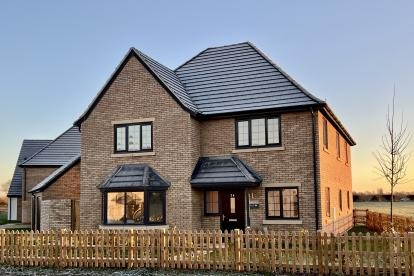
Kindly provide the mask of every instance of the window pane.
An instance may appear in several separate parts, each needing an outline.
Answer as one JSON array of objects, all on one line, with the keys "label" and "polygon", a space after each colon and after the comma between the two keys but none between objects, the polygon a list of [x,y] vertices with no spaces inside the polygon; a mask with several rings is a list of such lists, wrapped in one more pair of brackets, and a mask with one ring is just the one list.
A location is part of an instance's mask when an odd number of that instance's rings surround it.
[{"label": "window pane", "polygon": [[125,138],[126,128],[124,127],[119,127],[117,128],[116,129],[116,150],[118,151],[122,151],[126,150]]},{"label": "window pane", "polygon": [[275,217],[279,217],[280,215],[280,191],[269,191],[267,192],[268,202],[268,216]]},{"label": "window pane", "polygon": [[150,149],[152,148],[151,133],[152,125],[143,125],[142,128],[142,149]]},{"label": "window pane", "polygon": [[164,217],[163,213],[164,209],[163,196],[163,192],[149,192],[149,222],[162,222],[164,221]]},{"label": "window pane", "polygon": [[140,150],[140,125],[131,125],[133,126],[128,126],[128,150],[131,151],[136,151]]},{"label": "window pane", "polygon": [[265,120],[264,118],[262,119],[257,119],[251,120],[252,144],[252,146],[266,145],[265,144]]},{"label": "window pane", "polygon": [[206,194],[206,213],[215,214],[219,213],[219,210],[218,191],[207,191]]},{"label": "window pane", "polygon": [[236,213],[235,198],[234,194],[231,194],[230,201],[230,212],[231,214],[235,214]]},{"label": "window pane", "polygon": [[328,149],[328,129],[327,120],[325,119],[323,119],[323,143],[325,148]]},{"label": "window pane", "polygon": [[337,153],[337,157],[339,158],[341,157],[340,142],[340,138],[339,133],[336,133],[336,139]]},{"label": "window pane", "polygon": [[268,144],[276,144],[280,142],[279,137],[279,118],[272,118],[267,120],[267,124],[268,124],[267,128],[268,132]]},{"label": "window pane", "polygon": [[238,139],[238,146],[248,146],[249,144],[249,134],[248,125],[248,121],[240,121],[237,123]]},{"label": "window pane", "polygon": [[283,217],[290,218],[297,218],[299,214],[298,209],[298,196],[297,189],[285,189],[282,191],[283,201]]},{"label": "window pane", "polygon": [[339,207],[341,212],[342,210],[342,190],[339,190],[339,197],[338,195],[339,199],[338,197],[339,202]]},{"label": "window pane", "polygon": [[131,224],[144,223],[144,192],[128,192],[127,191],[125,200],[126,202],[126,222],[127,224]]},{"label": "window pane", "polygon": [[328,187],[326,187],[325,193],[326,207],[325,205],[326,216],[329,217],[330,217],[330,188]]},{"label": "window pane", "polygon": [[107,193],[107,223],[110,224],[119,224],[123,223],[124,215],[124,209],[125,193],[121,192],[117,192],[119,193]]}]

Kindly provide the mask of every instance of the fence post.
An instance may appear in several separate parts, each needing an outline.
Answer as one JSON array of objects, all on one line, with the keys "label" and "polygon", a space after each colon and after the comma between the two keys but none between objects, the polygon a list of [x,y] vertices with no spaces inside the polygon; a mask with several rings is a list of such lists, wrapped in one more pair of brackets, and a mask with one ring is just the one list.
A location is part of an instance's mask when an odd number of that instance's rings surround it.
[{"label": "fence post", "polygon": [[0,234],[0,240],[1,244],[0,247],[1,245],[0,249],[1,247],[0,254],[0,263],[4,264],[5,249],[6,251],[5,246],[5,229],[1,229]]},{"label": "fence post", "polygon": [[234,249],[234,257],[235,255],[234,262],[234,266],[236,270],[240,271],[241,269],[241,232],[239,229],[235,229],[233,233],[234,233],[234,242],[235,240]]},{"label": "fence post", "polygon": [[159,238],[158,247],[158,266],[159,268],[163,268],[164,259],[165,241],[165,234],[166,230],[165,228],[163,229],[158,231],[158,240]]},{"label": "fence post", "polygon": [[414,232],[408,232],[408,234],[410,246],[409,250],[410,254],[409,261],[410,275],[413,275],[414,273]]}]

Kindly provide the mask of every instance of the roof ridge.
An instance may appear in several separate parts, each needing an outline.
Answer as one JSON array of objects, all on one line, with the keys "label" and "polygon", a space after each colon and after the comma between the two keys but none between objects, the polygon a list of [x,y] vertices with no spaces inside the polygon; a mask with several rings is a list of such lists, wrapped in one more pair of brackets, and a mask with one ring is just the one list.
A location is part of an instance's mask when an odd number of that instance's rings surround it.
[{"label": "roof ridge", "polygon": [[53,140],[51,140],[48,144],[31,156],[25,160],[23,161],[25,162],[20,163],[19,166],[21,166],[28,162],[28,161],[32,159],[38,154],[44,150],[52,144],[66,133],[74,127],[75,126],[71,126],[71,127],[62,133],[57,137]]},{"label": "roof ridge", "polygon": [[206,48],[195,55],[180,65],[174,69],[174,72],[178,70],[182,67],[186,65],[197,57],[204,53],[205,52],[210,49],[213,49],[225,47],[239,45],[244,44],[248,44],[249,42],[247,41],[245,42],[236,43],[232,44],[219,46],[211,47]]},{"label": "roof ridge", "polygon": [[326,102],[320,99],[315,96],[302,86],[294,79],[288,74],[278,65],[251,42],[247,42],[247,44],[251,47],[263,58],[276,69],[285,77],[295,86],[307,96],[318,103],[324,103]]}]

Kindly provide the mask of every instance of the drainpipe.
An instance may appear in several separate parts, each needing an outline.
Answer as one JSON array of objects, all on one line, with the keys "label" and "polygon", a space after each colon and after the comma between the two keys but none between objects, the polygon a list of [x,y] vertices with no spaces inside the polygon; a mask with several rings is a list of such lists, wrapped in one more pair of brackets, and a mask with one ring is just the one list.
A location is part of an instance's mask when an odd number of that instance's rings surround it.
[{"label": "drainpipe", "polygon": [[313,154],[313,166],[314,174],[313,172],[314,178],[314,191],[315,211],[315,215],[316,213],[315,219],[316,227],[316,231],[319,230],[319,218],[318,197],[318,193],[317,172],[317,159],[316,154],[317,156],[316,145],[316,135],[315,131],[316,127],[315,128],[316,123],[315,122],[316,116],[312,107],[310,109],[312,116],[312,134]]}]

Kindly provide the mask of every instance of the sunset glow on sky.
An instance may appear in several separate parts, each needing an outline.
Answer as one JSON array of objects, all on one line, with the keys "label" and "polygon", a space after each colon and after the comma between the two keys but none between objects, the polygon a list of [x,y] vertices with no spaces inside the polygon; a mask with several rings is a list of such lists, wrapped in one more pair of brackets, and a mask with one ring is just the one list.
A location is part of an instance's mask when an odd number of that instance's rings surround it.
[{"label": "sunset glow on sky", "polygon": [[[386,193],[390,189],[374,171],[375,161],[373,153],[381,145],[381,136],[385,133],[386,111],[395,86],[397,115],[403,112],[409,131],[414,132],[414,1],[408,1],[259,1],[214,1],[115,1],[110,3],[99,1],[1,1],[0,6],[0,99],[0,184],[11,179],[21,144],[23,139],[53,139],[70,126],[82,113],[119,63],[130,47],[135,47],[173,69],[205,48],[247,41],[252,42],[309,91],[319,98],[326,100],[358,144],[352,150],[353,191],[375,191],[381,187]],[[398,187],[396,191],[414,191],[414,180]],[[414,157],[409,162],[408,179],[414,179]],[[414,141],[410,141],[409,151],[414,151]]]}]

